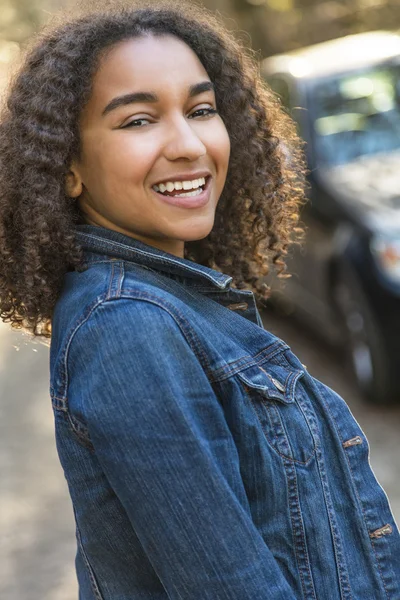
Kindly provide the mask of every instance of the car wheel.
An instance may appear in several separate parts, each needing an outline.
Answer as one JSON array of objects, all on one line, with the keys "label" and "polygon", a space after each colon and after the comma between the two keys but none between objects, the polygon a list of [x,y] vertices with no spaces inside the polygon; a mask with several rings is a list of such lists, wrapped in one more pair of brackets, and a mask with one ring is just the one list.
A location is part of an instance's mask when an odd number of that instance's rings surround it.
[{"label": "car wheel", "polygon": [[345,363],[365,399],[372,403],[378,404],[389,404],[394,401],[396,394],[391,376],[390,358],[387,354],[380,329],[366,297],[352,268],[343,264],[338,270],[334,284],[333,295],[335,305],[339,319],[339,325],[342,331],[343,346]]}]

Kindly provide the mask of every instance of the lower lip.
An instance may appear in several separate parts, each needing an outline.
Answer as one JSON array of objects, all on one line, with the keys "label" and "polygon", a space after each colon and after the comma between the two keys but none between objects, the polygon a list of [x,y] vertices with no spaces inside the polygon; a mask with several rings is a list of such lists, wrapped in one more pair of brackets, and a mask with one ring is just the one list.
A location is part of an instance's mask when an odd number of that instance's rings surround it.
[{"label": "lower lip", "polygon": [[188,209],[198,208],[204,206],[208,203],[210,196],[211,182],[212,178],[209,176],[204,187],[202,193],[196,196],[188,197],[166,196],[152,190],[157,196],[160,199],[166,203],[175,206],[183,208],[190,208]]}]

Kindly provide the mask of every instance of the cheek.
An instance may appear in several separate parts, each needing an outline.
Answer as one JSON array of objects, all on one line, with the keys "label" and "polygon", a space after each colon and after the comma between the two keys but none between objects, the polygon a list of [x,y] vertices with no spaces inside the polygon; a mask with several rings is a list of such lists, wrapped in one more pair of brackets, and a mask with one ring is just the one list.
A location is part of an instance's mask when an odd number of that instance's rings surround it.
[{"label": "cheek", "polygon": [[221,174],[223,173],[225,177],[227,171],[229,162],[231,145],[229,136],[227,131],[222,121],[218,131],[218,135],[215,136],[213,144],[213,151],[214,157]]},{"label": "cheek", "polygon": [[221,157],[228,158],[229,160],[230,148],[230,140],[228,132],[221,118],[218,125],[215,129],[215,144]]},{"label": "cheek", "polygon": [[98,184],[115,186],[128,180],[132,183],[140,183],[146,175],[154,159],[154,144],[139,143],[128,132],[114,133],[99,140],[94,136],[85,140],[84,163],[87,179],[92,181],[94,185]]},{"label": "cheek", "polygon": [[225,152],[226,166],[228,166],[230,155],[231,146],[230,139],[228,132],[224,126],[225,136]]}]

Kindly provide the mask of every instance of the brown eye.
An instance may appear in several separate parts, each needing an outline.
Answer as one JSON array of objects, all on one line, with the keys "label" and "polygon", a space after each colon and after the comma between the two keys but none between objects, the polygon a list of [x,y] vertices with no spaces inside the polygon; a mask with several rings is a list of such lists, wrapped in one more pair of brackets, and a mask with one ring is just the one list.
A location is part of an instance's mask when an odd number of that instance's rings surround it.
[{"label": "brown eye", "polygon": [[141,126],[139,126],[133,125],[142,121],[149,121],[149,119],[143,118],[139,118],[141,119],[136,119],[131,121],[122,127],[120,128],[122,129],[131,127],[134,128],[141,128]]},{"label": "brown eye", "polygon": [[216,109],[212,108],[203,108],[195,111],[194,112],[191,116],[195,115],[197,113],[206,112],[206,115],[199,115],[202,116],[207,116],[212,114],[216,114],[218,112]]}]

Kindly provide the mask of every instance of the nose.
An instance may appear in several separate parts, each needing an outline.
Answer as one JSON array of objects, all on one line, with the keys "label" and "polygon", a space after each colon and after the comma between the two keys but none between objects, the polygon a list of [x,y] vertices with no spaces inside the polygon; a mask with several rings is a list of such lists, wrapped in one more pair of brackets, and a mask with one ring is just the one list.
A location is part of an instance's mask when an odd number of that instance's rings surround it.
[{"label": "nose", "polygon": [[[194,125],[195,121],[193,122],[181,115],[166,123],[166,142],[164,150],[164,154],[168,160],[175,160],[185,158],[193,161],[207,153],[207,149]],[[199,127],[198,121],[196,126]]]}]

